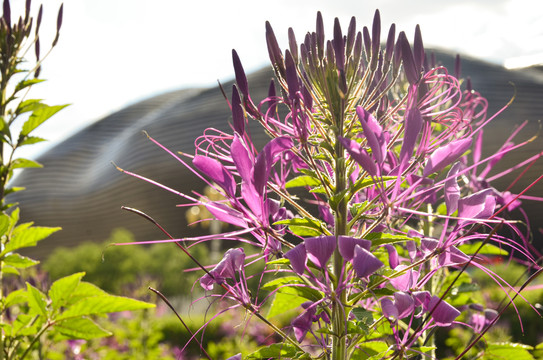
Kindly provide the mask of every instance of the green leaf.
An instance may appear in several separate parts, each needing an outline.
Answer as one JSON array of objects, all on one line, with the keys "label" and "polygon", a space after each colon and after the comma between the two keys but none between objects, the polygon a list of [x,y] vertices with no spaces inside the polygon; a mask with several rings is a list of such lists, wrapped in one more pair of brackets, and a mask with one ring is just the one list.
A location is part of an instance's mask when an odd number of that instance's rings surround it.
[{"label": "green leaf", "polygon": [[249,355],[244,359],[285,359],[292,358],[297,354],[297,350],[292,344],[286,343],[279,343],[264,347],[261,348]]},{"label": "green leaf", "polygon": [[4,257],[3,261],[5,265],[11,266],[18,269],[22,269],[27,268],[31,266],[38,265],[39,261],[31,259],[32,258],[25,257],[17,253],[13,253]]},{"label": "green leaf", "polygon": [[79,272],[60,279],[56,281],[52,284],[48,294],[52,302],[53,311],[59,309],[67,304],[68,300],[72,295],[80,283],[82,278],[86,274],[83,272]]},{"label": "green leaf", "polygon": [[89,340],[109,336],[113,334],[98,325],[90,319],[85,317],[80,318],[76,318],[64,320],[57,323],[54,328],[57,331],[61,334],[71,339],[76,339]]},{"label": "green leaf", "polygon": [[73,292],[65,305],[66,306],[72,305],[82,300],[82,299],[94,296],[108,296],[109,294],[101,289],[95,285],[87,282],[80,282],[74,292]]},{"label": "green leaf", "polygon": [[42,99],[27,99],[29,100],[22,101],[18,106],[16,110],[16,114],[19,115],[30,111],[34,111],[40,108],[48,106],[42,103],[41,104]]},{"label": "green leaf", "polygon": [[[505,256],[509,255],[508,251],[497,246],[489,243],[484,244],[477,254],[486,255],[498,255]],[[477,250],[481,247],[481,242],[477,242],[470,244],[463,244],[458,246],[458,249],[468,255],[475,254]]]},{"label": "green leaf", "polygon": [[302,280],[299,278],[295,276],[288,276],[284,277],[280,277],[270,281],[263,285],[261,287],[262,290],[271,291],[275,290],[281,287],[281,286],[285,286],[291,284],[303,284]]},{"label": "green leaf", "polygon": [[515,343],[489,343],[485,352],[481,359],[486,360],[512,359],[519,360],[534,360],[535,358],[530,354],[529,350],[533,350],[533,347],[527,345]]},{"label": "green leaf", "polygon": [[298,296],[313,301],[317,301],[323,298],[323,294],[317,290],[306,286],[287,286],[290,285],[305,284],[297,277],[280,277],[282,278],[275,279],[263,285],[261,289],[269,291],[277,290],[278,292]]},{"label": "green leaf", "polygon": [[8,231],[10,223],[10,217],[6,214],[2,213],[0,216],[0,236],[3,236]]},{"label": "green leaf", "polygon": [[70,306],[56,319],[59,320],[67,319],[77,317],[110,313],[124,311],[128,311],[151,308],[155,307],[155,305],[150,303],[119,296],[107,295],[105,296],[96,296],[84,298]]},{"label": "green leaf", "polygon": [[26,290],[24,289],[19,289],[9,293],[5,298],[4,301],[4,307],[7,308],[14,305],[19,304],[26,302],[28,298],[28,294]]},{"label": "green leaf", "polygon": [[275,222],[273,225],[288,225],[289,229],[296,235],[305,237],[318,236],[323,234],[323,230],[326,226],[321,222],[315,219],[303,218],[294,218],[292,219],[288,219]]},{"label": "green leaf", "polygon": [[40,137],[34,136],[27,136],[22,139],[22,142],[21,139],[20,139],[17,145],[19,147],[26,145],[30,145],[45,141],[48,141],[45,139]]},{"label": "green leaf", "polygon": [[307,175],[303,175],[298,177],[297,177],[287,182],[285,185],[286,188],[299,187],[310,187],[321,186],[322,184],[319,180],[319,179],[312,176]]},{"label": "green leaf", "polygon": [[290,264],[290,261],[288,259],[284,258],[280,258],[278,259],[277,259],[267,262],[266,265],[286,265]]},{"label": "green leaf", "polygon": [[357,350],[355,350],[351,359],[354,360],[379,359],[384,358],[384,357],[393,353],[393,349],[389,349],[389,345],[383,341],[366,341],[358,346]]},{"label": "green leaf", "polygon": [[[349,189],[351,194],[354,194],[363,189],[367,187],[371,186],[375,184],[375,182],[372,178],[368,177],[369,178],[364,178],[359,180]],[[378,180],[382,180],[384,182],[395,180],[398,178],[395,176],[383,176],[378,178]]]},{"label": "green leaf", "polygon": [[268,318],[272,318],[276,316],[285,314],[286,312],[297,308],[302,304],[308,300],[295,294],[290,294],[279,292],[278,291],[275,295],[269,310],[268,313]]},{"label": "green leaf", "polygon": [[372,248],[385,244],[392,243],[403,242],[413,240],[413,239],[404,235],[396,235],[384,233],[370,233],[364,238],[371,241],[372,243]]},{"label": "green leaf", "polygon": [[15,88],[14,93],[16,93],[25,88],[42,82],[46,80],[41,79],[37,79],[33,78],[34,79],[26,79],[18,83]]},{"label": "green leaf", "polygon": [[353,308],[352,313],[357,321],[361,322],[367,325],[371,325],[374,321],[372,312],[368,311],[361,307],[355,307],[357,308]]},{"label": "green leaf", "polygon": [[11,167],[12,169],[23,168],[40,168],[44,166],[35,161],[27,159],[22,158],[18,158],[13,161]]},{"label": "green leaf", "polygon": [[31,227],[27,224],[23,224],[15,228],[11,240],[7,243],[5,248],[0,255],[1,256],[18,249],[22,248],[35,246],[37,242],[42,240],[46,238],[55,232],[60,230],[62,228],[58,227],[53,228],[51,227]]},{"label": "green leaf", "polygon": [[28,303],[30,308],[35,312],[40,315],[47,317],[46,302],[45,295],[39,290],[27,282]]},{"label": "green leaf", "polygon": [[28,120],[24,123],[20,134],[23,136],[27,136],[40,125],[47,120],[56,113],[64,108],[69,105],[61,105],[51,106],[45,105],[34,110]]}]

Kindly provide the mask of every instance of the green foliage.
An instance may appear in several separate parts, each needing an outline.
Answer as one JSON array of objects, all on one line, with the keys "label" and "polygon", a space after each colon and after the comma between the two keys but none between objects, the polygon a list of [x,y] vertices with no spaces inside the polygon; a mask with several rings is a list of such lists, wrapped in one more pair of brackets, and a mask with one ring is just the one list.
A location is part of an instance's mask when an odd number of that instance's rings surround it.
[{"label": "green foliage", "polygon": [[[190,259],[172,244],[164,244],[148,246],[123,246],[107,247],[112,243],[134,242],[134,236],[125,229],[115,229],[108,240],[101,244],[92,242],[84,243],[74,248],[57,248],[42,265],[53,280],[78,272],[85,272],[87,280],[107,291],[118,294],[126,292],[128,286],[133,286],[143,279],[152,280],[160,291],[167,296],[176,295],[187,295],[201,272],[185,272],[184,270],[195,266]],[[199,259],[206,259],[208,255],[207,247],[201,246],[192,248],[192,254]]]},{"label": "green foliage", "polygon": [[[34,246],[61,228],[35,226],[32,222],[19,224],[19,209],[16,204],[7,203],[4,196],[23,188],[9,188],[8,183],[17,169],[38,168],[42,165],[32,160],[14,157],[19,147],[42,142],[42,138],[31,135],[38,127],[68,105],[49,106],[37,99],[25,99],[31,87],[44,81],[39,78],[41,63],[38,29],[41,18],[41,9],[36,30],[32,31],[33,19],[30,15],[30,1],[26,2],[26,15],[13,24],[9,0],[4,0],[2,17],[0,23],[0,326],[2,330],[0,337],[0,360],[8,359],[41,358],[48,352],[43,346],[46,339],[79,339],[88,340],[112,335],[96,322],[95,318],[114,312],[151,308],[153,304],[109,294],[93,285],[82,281],[83,272],[73,274],[55,281],[47,292],[42,289],[42,283],[22,274],[22,270],[31,268],[39,262],[16,253],[22,249]],[[62,5],[57,18],[57,33],[51,48],[56,45],[62,21]],[[22,114],[29,115],[19,131],[15,132],[14,125]],[[37,58],[34,64],[23,56],[33,48]]]}]

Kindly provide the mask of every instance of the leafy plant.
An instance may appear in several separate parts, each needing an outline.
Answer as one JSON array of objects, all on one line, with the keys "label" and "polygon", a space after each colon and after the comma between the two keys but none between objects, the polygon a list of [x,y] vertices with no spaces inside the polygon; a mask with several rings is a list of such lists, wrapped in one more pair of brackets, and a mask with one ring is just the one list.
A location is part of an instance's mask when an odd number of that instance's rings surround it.
[{"label": "leafy plant", "polygon": [[[527,345],[494,342],[484,336],[527,286],[543,272],[538,262],[539,255],[515,221],[507,219],[507,212],[519,207],[524,195],[497,191],[484,176],[505,154],[526,144],[529,140],[514,144],[516,131],[498,152],[483,160],[481,150],[484,128],[496,115],[486,118],[487,101],[460,77],[460,60],[452,74],[426,54],[418,25],[412,47],[403,31],[396,37],[395,24],[390,27],[384,48],[381,44],[381,20],[377,10],[371,27],[356,31],[356,20],[352,18],[345,36],[336,18],[331,40],[325,40],[323,17],[318,13],[316,31],[308,33],[299,47],[293,31],[289,29],[289,48],[282,52],[270,24],[266,23],[266,40],[279,91],[272,80],[268,97],[256,104],[251,97],[248,82],[237,52],[232,51],[236,80],[229,103],[232,111],[231,133],[208,128],[196,141],[195,155],[176,154],[150,139],[220,193],[220,200],[184,194],[127,170],[119,170],[172,192],[194,206],[204,206],[214,218],[234,226],[236,230],[191,238],[174,237],[142,211],[130,209],[162,229],[166,237],[190,257],[204,271],[199,283],[210,299],[230,301],[227,309],[219,309],[213,318],[219,318],[224,311],[238,309],[272,329],[280,340],[243,356],[247,359],[378,359],[437,358],[435,335],[459,326],[470,332],[467,342],[454,358],[532,358],[538,349]],[[227,249],[221,261],[210,270],[191,254],[193,243],[221,239],[236,240],[259,249],[258,256],[247,256],[243,247]],[[522,258],[528,277],[520,284],[510,284],[488,266],[496,257]],[[480,270],[502,289],[503,302],[493,309],[484,297],[484,291],[469,275],[473,268]],[[272,139],[259,150],[246,129],[249,121],[257,121]],[[274,315],[296,311],[288,327],[275,322]],[[537,159],[537,155],[511,167],[514,171]],[[515,239],[506,238],[498,229],[506,226]],[[249,280],[259,279],[257,290],[248,287]],[[264,274],[276,275],[270,282],[261,281]],[[242,359],[241,352],[229,359]]]},{"label": "leafy plant", "polygon": [[[155,305],[123,297],[110,295],[92,284],[82,281],[84,273],[76,273],[55,281],[47,292],[28,281],[23,288],[8,288],[9,277],[20,277],[22,270],[35,266],[39,262],[19,254],[19,250],[33,246],[61,228],[34,227],[33,223],[19,223],[19,209],[16,204],[6,202],[5,195],[22,189],[9,187],[8,183],[17,169],[39,167],[38,162],[13,156],[20,147],[34,144],[45,140],[34,135],[35,129],[67,105],[48,106],[39,99],[27,99],[30,88],[44,80],[38,78],[43,59],[40,55],[40,44],[39,31],[43,10],[41,5],[35,23],[31,15],[31,1],[27,0],[24,18],[12,19],[9,0],[4,0],[0,28],[0,202],[0,325],[2,329],[0,340],[0,359],[24,359],[36,352],[36,357],[44,351],[39,345],[45,333],[60,339],[91,339],[112,334],[93,321],[93,316],[119,311],[149,308]],[[51,50],[57,43],[62,22],[63,5],[58,12],[56,36],[51,46]],[[36,62],[29,62],[24,54],[33,49],[36,56]],[[20,130],[14,133],[14,121],[26,117]]]}]

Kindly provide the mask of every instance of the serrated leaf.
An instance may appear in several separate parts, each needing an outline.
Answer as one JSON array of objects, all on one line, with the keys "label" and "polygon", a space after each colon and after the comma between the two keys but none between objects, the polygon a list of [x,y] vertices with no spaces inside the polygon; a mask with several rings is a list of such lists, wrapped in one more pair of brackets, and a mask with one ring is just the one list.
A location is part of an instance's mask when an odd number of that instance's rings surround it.
[{"label": "serrated leaf", "polygon": [[299,187],[313,187],[322,185],[318,178],[316,178],[312,176],[307,175],[303,175],[295,178],[287,182],[285,185],[286,188]]},{"label": "serrated leaf", "polygon": [[250,354],[244,359],[285,359],[292,358],[297,354],[297,350],[294,346],[290,344],[285,342],[280,344],[273,344],[259,349],[251,354]]},{"label": "serrated leaf", "polygon": [[40,125],[47,120],[56,113],[64,108],[69,105],[59,105],[53,106],[43,105],[45,106],[35,109],[27,121],[24,123],[20,134],[23,136],[27,136]]},{"label": "serrated leaf", "polygon": [[7,243],[5,248],[0,255],[1,256],[18,249],[22,248],[35,246],[38,242],[46,238],[55,232],[62,229],[59,227],[51,228],[53,227],[31,227],[27,224],[21,224],[15,229],[11,240]]},{"label": "serrated leaf", "polygon": [[370,233],[364,238],[371,241],[372,243],[371,247],[373,248],[384,244],[403,242],[413,240],[413,239],[404,235],[396,235],[384,233]]},{"label": "serrated leaf", "polygon": [[11,168],[13,169],[22,168],[39,168],[43,167],[43,165],[35,161],[27,159],[21,158],[20,158],[13,160]]},{"label": "serrated leaf", "polygon": [[297,308],[302,304],[308,300],[297,295],[278,292],[275,295],[269,310],[268,313],[268,318],[272,318],[276,316],[285,314],[288,311]]},{"label": "serrated leaf", "polygon": [[20,275],[20,272],[15,268],[11,266],[4,266],[1,271],[2,271],[2,274],[6,275],[10,274],[11,275],[16,275],[16,276]]},{"label": "serrated leaf", "polygon": [[33,78],[34,79],[26,79],[21,81],[17,84],[15,88],[14,93],[16,93],[25,88],[42,82],[46,80],[41,79],[37,79]]},{"label": "serrated leaf", "polygon": [[533,347],[527,345],[515,343],[489,343],[481,359],[487,360],[494,359],[492,360],[503,359],[528,360],[534,360],[535,358],[530,354],[529,350],[533,350]]},{"label": "serrated leaf", "polygon": [[21,141],[20,139],[17,145],[19,147],[27,145],[32,145],[40,142],[47,141],[46,139],[40,137],[34,136],[27,136]]},{"label": "serrated leaf", "polygon": [[107,295],[105,296],[96,296],[83,298],[79,301],[68,307],[66,309],[56,320],[62,320],[77,317],[95,315],[116,312],[137,310],[151,308],[156,306],[153,304],[133,299],[119,296]]},{"label": "serrated leaf", "polygon": [[67,276],[56,281],[52,284],[48,294],[52,302],[53,311],[59,309],[67,304],[69,299],[72,295],[80,283],[82,278],[85,274],[84,272],[80,272]]},{"label": "serrated leaf", "polygon": [[4,257],[3,261],[5,265],[11,266],[18,269],[22,269],[39,264],[39,261],[23,256],[17,253],[13,253]]},{"label": "serrated leaf", "polygon": [[17,187],[13,186],[15,187],[10,187],[5,190],[5,195],[6,195],[20,191],[25,190],[25,187]]},{"label": "serrated leaf", "polygon": [[30,111],[34,111],[42,107],[47,106],[42,103],[41,104],[42,99],[27,99],[29,100],[22,101],[18,106],[16,110],[16,114],[19,115]]},{"label": "serrated leaf", "polygon": [[33,311],[42,316],[47,317],[46,302],[45,295],[39,290],[27,282],[27,297],[29,306]]},{"label": "serrated leaf", "polygon": [[67,306],[72,305],[82,300],[82,299],[94,296],[108,296],[109,294],[101,289],[95,285],[90,283],[81,281],[78,285],[74,292],[73,292],[65,305]]},{"label": "serrated leaf", "polygon": [[68,319],[57,323],[54,328],[57,331],[61,334],[71,339],[76,339],[89,340],[108,336],[112,335],[112,333],[104,329],[88,318],[84,317],[79,317],[81,318]]}]

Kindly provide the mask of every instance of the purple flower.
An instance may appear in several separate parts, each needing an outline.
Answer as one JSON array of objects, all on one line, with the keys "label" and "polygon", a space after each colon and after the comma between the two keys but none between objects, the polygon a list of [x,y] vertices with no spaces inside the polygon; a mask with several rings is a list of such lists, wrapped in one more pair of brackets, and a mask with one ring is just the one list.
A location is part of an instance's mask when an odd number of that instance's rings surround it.
[{"label": "purple flower", "polygon": [[431,298],[427,306],[427,311],[433,311],[431,316],[437,325],[443,327],[450,326],[456,318],[460,315],[460,311],[445,301],[434,295]]},{"label": "purple flower", "polygon": [[228,279],[235,279],[235,272],[241,272],[245,261],[245,254],[243,248],[234,248],[228,250],[221,261],[207,274],[200,278],[200,285],[206,290],[212,290],[214,283],[221,284]]},{"label": "purple flower", "polygon": [[427,176],[433,173],[441,170],[452,163],[456,160],[468,150],[471,146],[472,142],[471,138],[464,139],[453,141],[435,150],[433,154],[429,158],[428,162],[423,171],[423,176]]},{"label": "purple flower", "polygon": [[306,250],[305,243],[300,243],[295,247],[291,249],[284,254],[284,257],[288,259],[293,269],[297,274],[301,275],[304,273],[307,260],[307,254]]},{"label": "purple flower", "polygon": [[316,311],[316,309],[314,306],[310,306],[300,315],[293,319],[292,324],[294,331],[295,336],[298,342],[301,342],[305,337],[308,331],[311,329]]},{"label": "purple flower", "polygon": [[199,170],[210,178],[221,187],[225,191],[228,196],[233,197],[235,196],[236,187],[236,183],[231,173],[218,161],[206,156],[202,156],[196,155],[193,160],[193,165]]},{"label": "purple flower", "polygon": [[358,277],[363,278],[370,276],[374,273],[379,269],[385,265],[376,257],[372,253],[358,245],[356,245],[352,262],[353,266]]},{"label": "purple flower", "polygon": [[304,240],[305,246],[307,253],[308,258],[319,268],[324,268],[326,264],[330,258],[336,247],[336,240],[335,236],[324,236],[318,237],[308,238]]}]

